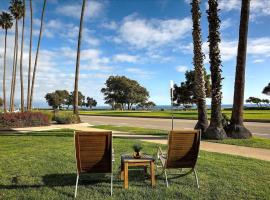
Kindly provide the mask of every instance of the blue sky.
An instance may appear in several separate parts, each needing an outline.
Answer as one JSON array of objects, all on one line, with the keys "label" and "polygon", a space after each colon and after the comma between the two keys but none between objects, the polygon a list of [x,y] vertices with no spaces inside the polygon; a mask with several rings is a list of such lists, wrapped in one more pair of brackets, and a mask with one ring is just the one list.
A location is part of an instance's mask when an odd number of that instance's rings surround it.
[{"label": "blue sky", "polygon": [[[138,0],[130,1],[124,0],[98,1],[88,0],[87,4],[84,27],[79,88],[85,95],[93,97],[98,100],[98,105],[103,105],[103,97],[100,91],[109,75],[124,75],[130,78],[135,79],[149,90],[151,98],[157,104],[169,104],[169,81],[172,80],[177,83],[184,81],[184,72],[192,68],[192,39],[191,35],[192,25],[189,0]],[[78,31],[81,5],[81,0],[48,0],[45,15],[44,35],[42,39],[37,75],[34,101],[36,106],[46,103],[44,97],[47,92],[51,92],[57,89],[66,89],[70,91],[73,89]],[[248,39],[248,50],[246,76],[246,91],[245,98],[252,96],[268,98],[260,92],[270,81],[270,68],[268,64],[270,59],[270,30],[269,26],[270,14],[270,0],[252,0],[251,5],[251,16]],[[234,81],[240,11],[240,0],[220,0],[221,34],[222,42],[220,46],[222,54],[223,74],[223,104],[232,104]],[[206,55],[205,66],[209,72],[207,39],[208,31],[208,26],[206,13],[207,5],[203,0],[201,5],[202,17],[203,49]],[[42,1],[34,1],[34,28],[33,61],[39,28]],[[28,66],[29,22],[29,13],[27,13],[24,64],[26,70]],[[8,67],[11,68],[11,64],[14,36],[14,30],[9,32],[8,41]],[[9,1],[1,0],[0,10],[7,10]],[[3,35],[5,31],[0,31],[0,42],[4,44]],[[16,98],[18,103],[20,93],[18,87],[16,91]],[[3,55],[3,45],[0,45],[0,54]],[[10,78],[10,69],[7,74]],[[26,6],[29,10],[28,0]],[[27,76],[25,69],[25,81]],[[3,62],[2,56],[0,62]]]}]

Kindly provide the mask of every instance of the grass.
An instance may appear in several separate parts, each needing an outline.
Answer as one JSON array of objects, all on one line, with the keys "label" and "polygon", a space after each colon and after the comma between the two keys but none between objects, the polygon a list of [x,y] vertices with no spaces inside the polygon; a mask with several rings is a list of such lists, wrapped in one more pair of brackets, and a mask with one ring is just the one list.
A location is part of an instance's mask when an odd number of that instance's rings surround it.
[{"label": "grass", "polygon": [[123,126],[107,125],[97,125],[93,126],[90,127],[94,128],[103,129],[108,130],[124,132],[133,133],[131,134],[148,135],[167,135],[168,133],[169,132],[165,130],[153,129],[149,129],[138,127]]},{"label": "grass", "polygon": [[[254,138],[246,139],[234,139],[214,140],[207,140],[207,141],[211,142],[227,144],[242,146],[259,148],[270,149],[270,139],[264,138],[252,137]],[[128,132],[134,134],[153,135],[158,135],[163,136],[168,134],[168,131],[164,130],[154,129],[143,128],[137,127],[121,126],[107,125],[96,125],[91,127],[96,128],[118,131]]]},{"label": "grass", "polygon": [[[92,111],[80,111],[80,114],[85,115],[90,115],[111,116],[116,116],[135,117],[153,117],[166,118],[171,117],[171,112],[169,111],[124,111],[98,110],[94,110]],[[244,119],[247,121],[263,121],[270,122],[270,110],[245,110],[244,113]],[[197,111],[195,110],[190,110],[186,111],[174,111],[174,114],[175,118],[184,119],[197,119]],[[231,111],[227,110],[223,110],[223,114],[224,112],[229,118],[231,115]],[[210,114],[211,112],[209,109],[208,111],[208,118],[210,118]]]},{"label": "grass", "polygon": [[[130,200],[137,199],[230,199],[268,199],[270,195],[270,175],[269,170],[270,166],[270,162],[240,157],[201,151],[197,166],[201,188],[198,190],[195,186],[195,181],[192,175],[176,179],[170,181],[171,187],[167,189],[163,177],[157,179],[157,187],[153,189],[150,186],[150,181],[145,179],[140,171],[130,171],[130,186],[128,190],[123,189],[123,183],[119,178],[117,174],[120,160],[120,154],[132,151],[132,145],[139,142],[135,140],[114,139],[114,147],[116,155],[116,161],[114,165],[114,193],[112,197],[109,196],[110,184],[109,178],[101,175],[97,176],[82,176],[78,189],[78,199],[95,199],[99,200],[110,199],[126,199]],[[75,181],[76,177],[76,166],[74,158],[73,131],[69,130],[59,130],[55,131],[36,132],[19,134],[0,134],[0,199],[41,199],[73,199]],[[156,145],[149,143],[142,143],[144,152],[154,154],[156,149]]]}]

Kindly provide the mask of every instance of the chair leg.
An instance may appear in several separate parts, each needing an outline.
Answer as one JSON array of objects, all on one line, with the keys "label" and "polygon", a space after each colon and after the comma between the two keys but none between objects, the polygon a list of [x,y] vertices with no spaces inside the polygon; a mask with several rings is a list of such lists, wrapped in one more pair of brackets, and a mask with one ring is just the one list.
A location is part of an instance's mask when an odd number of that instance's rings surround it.
[{"label": "chair leg", "polygon": [[76,198],[77,194],[77,190],[79,178],[79,174],[77,174],[76,182],[75,191],[74,197]]},{"label": "chair leg", "polygon": [[197,173],[195,169],[195,167],[193,170],[196,181],[197,187],[199,190],[199,183]]},{"label": "chair leg", "polygon": [[167,172],[165,168],[164,173],[166,181],[166,185],[168,189],[169,186],[167,175]]},{"label": "chair leg", "polygon": [[111,173],[111,195],[112,197],[113,189],[113,173]]}]

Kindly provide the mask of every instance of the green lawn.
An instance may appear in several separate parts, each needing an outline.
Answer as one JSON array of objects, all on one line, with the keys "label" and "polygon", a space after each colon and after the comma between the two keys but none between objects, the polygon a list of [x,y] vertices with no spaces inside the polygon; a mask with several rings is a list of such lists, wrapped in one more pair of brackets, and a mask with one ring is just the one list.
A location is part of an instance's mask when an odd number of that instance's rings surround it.
[{"label": "green lawn", "polygon": [[[115,111],[107,110],[109,111],[99,110],[95,110],[93,111],[80,111],[80,114],[85,115],[91,115],[112,116],[117,116],[136,117],[171,117],[171,112],[169,111]],[[244,113],[244,118],[245,120],[254,121],[259,120],[266,121],[270,122],[270,110],[245,110]],[[195,110],[190,110],[186,111],[175,111],[173,115],[177,118],[184,119],[197,119],[197,111]],[[225,113],[229,118],[231,114],[231,111],[225,110],[222,112]],[[208,110],[208,118],[210,118],[210,110]]]},{"label": "green lawn", "polygon": [[[133,140],[115,139],[113,145],[116,155],[116,161],[114,165],[114,193],[112,197],[109,196],[109,188],[110,184],[109,177],[100,176],[83,176],[79,184],[78,193],[78,199],[118,199],[116,200],[126,199],[130,200],[135,199],[205,199],[269,199],[270,193],[270,162],[240,157],[201,151],[197,166],[200,183],[200,190],[195,187],[194,177],[191,175],[170,181],[171,187],[167,189],[163,178],[158,178],[157,183],[157,187],[153,190],[149,185],[149,180],[145,180],[141,172],[132,171],[130,174],[130,186],[128,190],[123,189],[122,184],[118,176],[119,158],[121,153],[132,152],[132,145],[137,141]],[[16,200],[31,199],[73,199],[76,171],[74,155],[73,132],[70,130],[56,130],[58,131],[37,132],[13,135],[5,134],[0,134],[0,199]],[[143,151],[151,154],[155,154],[156,145],[149,143],[143,143]]]},{"label": "green lawn", "polygon": [[[227,144],[242,146],[252,147],[261,148],[270,149],[270,139],[264,138],[252,137],[254,138],[246,139],[234,139],[214,140],[208,140],[209,142],[213,142]],[[93,128],[97,128],[109,130],[119,131],[128,132],[134,134],[153,135],[161,135],[166,136],[168,133],[168,131],[155,129],[151,129],[136,127],[123,126],[105,125],[95,125],[97,126],[92,126]]]}]

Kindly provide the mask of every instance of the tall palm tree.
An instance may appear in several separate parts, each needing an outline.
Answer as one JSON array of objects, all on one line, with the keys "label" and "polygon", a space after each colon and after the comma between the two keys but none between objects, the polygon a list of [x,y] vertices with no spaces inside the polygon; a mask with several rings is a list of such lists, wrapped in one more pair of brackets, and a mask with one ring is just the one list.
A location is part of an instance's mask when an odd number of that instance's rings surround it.
[{"label": "tall palm tree", "polygon": [[24,14],[24,6],[22,1],[20,0],[11,0],[11,4],[9,8],[9,9],[11,13],[15,19],[15,35],[14,54],[13,60],[12,79],[11,85],[10,104],[10,111],[13,112],[14,110],[14,102],[16,83],[17,64],[18,52],[18,20],[22,18]]},{"label": "tall palm tree", "polygon": [[251,0],[242,0],[241,12],[239,32],[238,51],[237,56],[236,73],[235,77],[234,96],[233,107],[230,126],[229,127],[227,132],[229,137],[237,138],[241,138],[243,139],[252,137],[252,135],[250,131],[244,126],[243,121],[243,111],[244,99],[245,77],[246,58],[247,48],[248,25],[249,21],[250,1]]},{"label": "tall palm tree", "polygon": [[3,104],[5,114],[7,111],[6,94],[6,83],[5,85],[6,77],[6,53],[7,39],[7,35],[8,29],[11,29],[13,25],[12,19],[13,21],[12,15],[6,12],[2,12],[0,15],[0,25],[5,31],[5,37],[4,54],[4,59],[3,76]]},{"label": "tall palm tree", "polygon": [[195,127],[195,129],[199,129],[203,132],[202,136],[204,136],[204,132],[205,132],[208,126],[206,103],[205,99],[206,99],[205,83],[204,76],[204,70],[203,63],[204,55],[202,51],[202,44],[201,35],[200,20],[201,16],[200,7],[200,0],[193,0],[191,4],[192,6],[191,13],[192,11],[193,29],[193,33],[192,31],[193,39],[193,50],[194,54],[193,61],[195,72],[195,92],[197,104],[198,112],[198,121]]},{"label": "tall palm tree", "polygon": [[208,16],[209,28],[209,34],[208,38],[209,46],[209,50],[210,66],[212,86],[211,91],[212,91],[211,112],[211,119],[210,124],[205,133],[205,137],[211,139],[222,139],[226,137],[226,134],[222,124],[222,119],[223,119],[221,111],[221,107],[222,93],[221,91],[222,87],[221,83],[222,81],[221,72],[222,72],[221,68],[220,49],[219,51],[220,35],[219,31],[220,25],[220,20],[218,14],[218,0],[208,0],[209,8],[207,12]]},{"label": "tall palm tree", "polygon": [[75,77],[74,92],[74,100],[73,113],[77,115],[78,115],[78,86],[79,76],[80,58],[80,52],[81,42],[82,34],[83,24],[84,14],[86,2],[86,0],[83,0],[81,13],[80,24],[78,40],[77,52],[76,67]]},{"label": "tall palm tree", "polygon": [[29,53],[29,58],[28,75],[28,84],[27,88],[28,86],[27,93],[27,110],[31,109],[30,108],[30,99],[31,93],[30,95],[31,91],[31,70],[32,54],[32,40],[33,24],[33,15],[32,4],[32,0],[30,0],[30,29],[30,36]]},{"label": "tall palm tree", "polygon": [[25,0],[23,0],[24,9],[23,16],[22,32],[21,43],[21,47],[20,64],[20,76],[21,92],[21,112],[24,112],[24,93],[23,76],[23,56],[24,40],[24,35],[25,19],[25,11],[26,13],[25,4]]},{"label": "tall palm tree", "polygon": [[33,99],[34,88],[36,72],[38,59],[39,53],[40,44],[42,36],[43,24],[44,15],[46,4],[46,0],[44,0],[42,12],[41,18],[41,22],[39,36],[38,43],[37,47],[35,60],[33,72],[31,87],[30,100],[30,104],[29,108],[31,111]]}]

